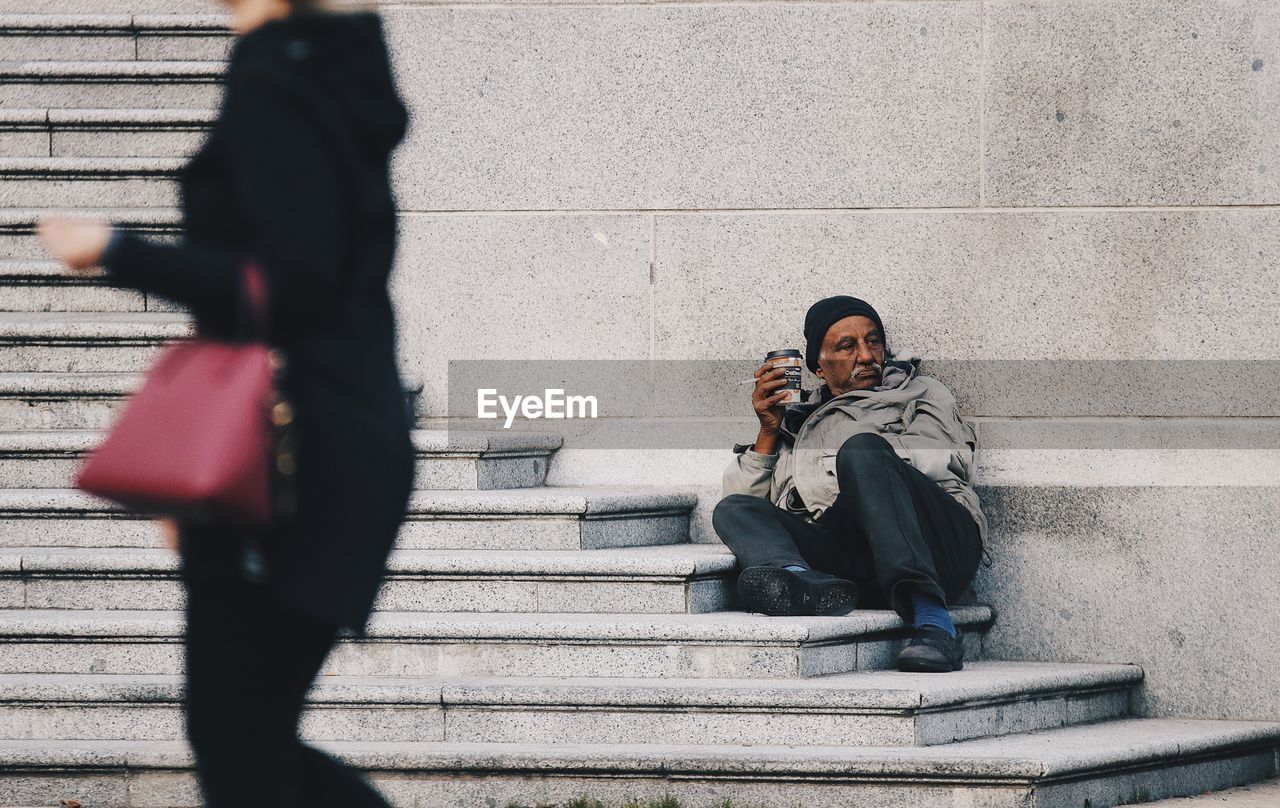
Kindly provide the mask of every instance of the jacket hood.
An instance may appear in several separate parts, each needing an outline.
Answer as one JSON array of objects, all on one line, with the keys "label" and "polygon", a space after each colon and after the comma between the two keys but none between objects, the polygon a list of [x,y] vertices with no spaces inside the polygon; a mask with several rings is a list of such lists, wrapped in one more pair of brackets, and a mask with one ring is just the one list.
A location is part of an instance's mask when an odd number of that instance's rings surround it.
[{"label": "jacket hood", "polygon": [[[903,395],[904,388],[918,376],[921,358],[906,352],[899,352],[886,359],[880,384],[870,389],[849,391],[839,397],[858,398],[880,398],[895,400]],[[824,383],[811,391],[804,403],[789,405],[783,415],[783,432],[794,436],[810,414],[834,398],[828,386]]]},{"label": "jacket hood", "polygon": [[385,158],[406,135],[408,112],[397,94],[380,18],[373,12],[296,12],[288,17],[263,24],[238,40],[231,56],[231,70],[263,70],[275,80],[301,80],[311,91],[312,98],[326,113],[342,123],[360,152],[368,156]]}]

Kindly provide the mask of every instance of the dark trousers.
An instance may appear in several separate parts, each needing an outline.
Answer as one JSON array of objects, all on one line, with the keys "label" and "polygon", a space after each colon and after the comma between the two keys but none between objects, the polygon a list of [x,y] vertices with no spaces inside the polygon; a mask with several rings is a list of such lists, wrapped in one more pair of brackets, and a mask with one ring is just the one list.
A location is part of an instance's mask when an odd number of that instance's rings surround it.
[{"label": "dark trousers", "polygon": [[859,608],[891,608],[906,620],[912,619],[911,590],[931,594],[949,605],[965,592],[976,572],[983,550],[977,524],[967,510],[936,483],[897,456],[888,442],[878,434],[864,433],[851,436],[837,452],[836,467],[839,494],[834,505],[814,524],[761,497],[737,494],[723,498],[713,511],[713,528],[743,566],[784,566],[798,564],[853,580],[859,586]]},{"label": "dark trousers", "polygon": [[195,756],[200,783],[207,808],[293,808],[308,805],[330,805],[357,808],[387,808],[388,804],[353,770],[299,740],[297,730],[304,697],[336,637],[337,629],[307,620],[279,607],[259,584],[232,580],[188,580],[186,652],[187,680],[187,734]]}]

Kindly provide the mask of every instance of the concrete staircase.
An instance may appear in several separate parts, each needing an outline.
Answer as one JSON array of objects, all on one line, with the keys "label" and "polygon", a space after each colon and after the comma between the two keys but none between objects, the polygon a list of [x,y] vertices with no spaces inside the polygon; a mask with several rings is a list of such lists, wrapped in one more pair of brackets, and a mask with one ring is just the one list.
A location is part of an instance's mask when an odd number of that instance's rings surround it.
[{"label": "concrete staircase", "polygon": [[[303,734],[366,769],[396,806],[503,806],[566,801],[583,794],[608,801],[673,794],[689,806],[943,806],[1103,808],[1254,782],[1277,774],[1280,727],[1265,723],[1136,718],[1131,705],[1143,674],[1136,666],[1007,662],[981,659],[981,634],[996,616],[982,604],[956,608],[973,662],[951,676],[908,675],[889,670],[905,632],[890,612],[864,611],[835,618],[769,618],[737,611],[732,592],[733,558],[720,546],[689,542],[693,492],[653,487],[545,486],[559,440],[529,435],[475,435],[419,430],[417,490],[368,637],[341,642],[310,698]],[[179,225],[171,179],[211,118],[228,38],[216,18],[128,14],[0,16],[0,107],[0,805],[173,806],[199,802],[180,725],[181,588],[152,523],[69,490],[73,469],[120,408],[159,344],[189,334],[189,320],[166,302],[61,273],[30,236],[38,210],[50,207],[90,209],[155,237],[174,237]]]}]

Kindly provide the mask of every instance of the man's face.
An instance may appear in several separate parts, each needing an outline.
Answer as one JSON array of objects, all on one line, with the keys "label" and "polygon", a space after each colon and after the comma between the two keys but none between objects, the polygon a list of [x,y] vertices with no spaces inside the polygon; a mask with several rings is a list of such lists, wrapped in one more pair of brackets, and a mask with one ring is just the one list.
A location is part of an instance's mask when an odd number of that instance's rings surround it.
[{"label": "man's face", "polygon": [[884,361],[884,342],[879,330],[870,318],[858,314],[841,319],[831,326],[824,339],[818,362],[817,376],[826,382],[833,394],[837,395],[856,389],[868,389],[880,384]]}]

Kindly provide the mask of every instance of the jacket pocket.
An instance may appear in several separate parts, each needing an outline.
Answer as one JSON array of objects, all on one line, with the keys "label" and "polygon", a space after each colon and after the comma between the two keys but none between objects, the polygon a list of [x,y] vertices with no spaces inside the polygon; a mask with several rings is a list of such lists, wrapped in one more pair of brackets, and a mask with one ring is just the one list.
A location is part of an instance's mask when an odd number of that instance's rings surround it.
[{"label": "jacket pocket", "polygon": [[[903,407],[887,405],[878,407],[870,408],[859,414],[856,420],[862,426],[872,426],[878,431],[902,432],[907,421],[908,409]],[[908,407],[915,402],[909,402]]]}]

